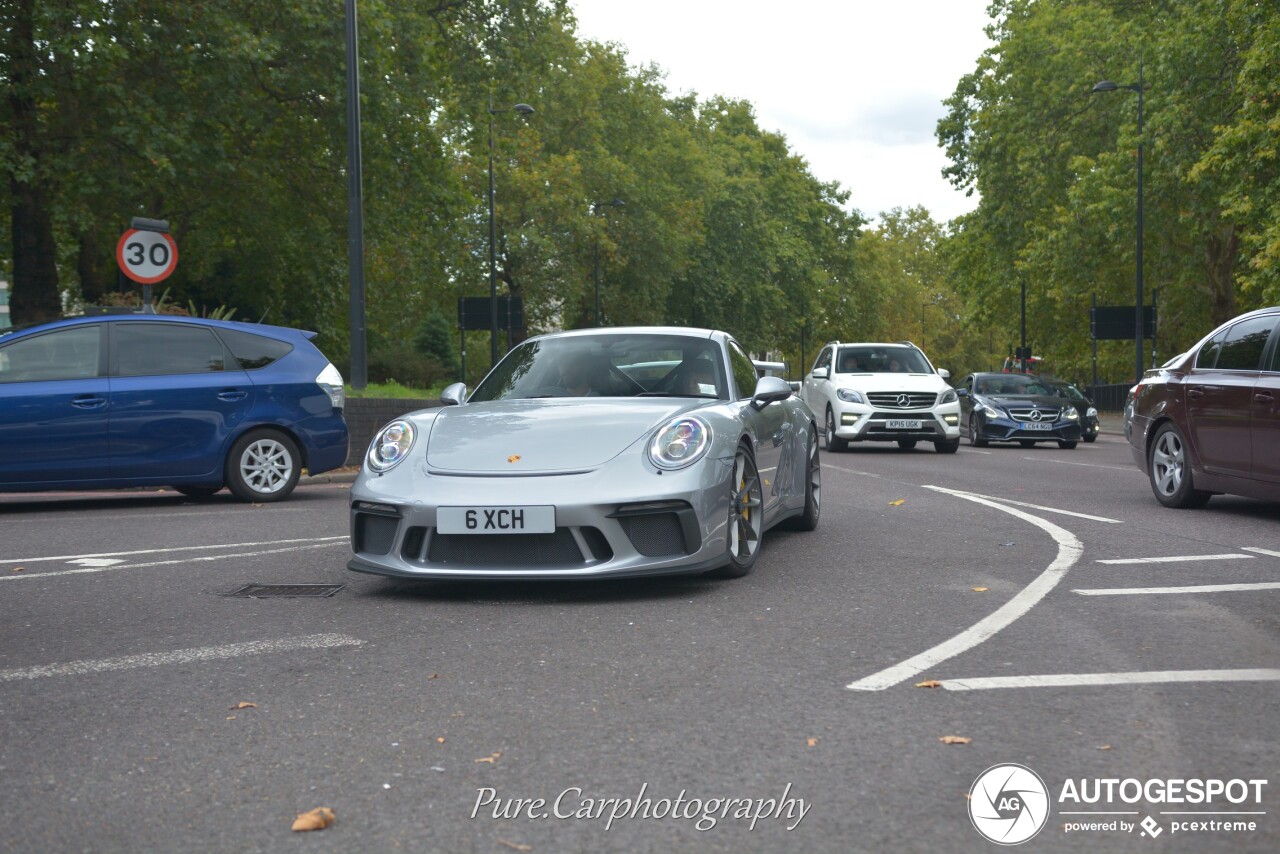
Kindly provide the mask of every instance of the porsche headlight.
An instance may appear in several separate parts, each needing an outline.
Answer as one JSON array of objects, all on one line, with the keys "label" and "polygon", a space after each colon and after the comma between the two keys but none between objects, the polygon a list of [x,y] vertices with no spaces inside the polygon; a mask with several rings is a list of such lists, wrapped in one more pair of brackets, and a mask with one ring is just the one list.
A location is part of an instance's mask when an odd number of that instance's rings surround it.
[{"label": "porsche headlight", "polygon": [[647,452],[650,461],[659,468],[665,470],[676,470],[687,467],[705,455],[711,444],[712,434],[710,426],[699,418],[691,417],[679,417],[668,422],[655,433],[648,446]]},{"label": "porsche headlight", "polygon": [[1004,417],[1003,412],[988,404],[984,404],[982,407],[982,411],[987,418],[996,419]]},{"label": "porsche headlight", "polygon": [[865,399],[859,391],[848,389],[837,389],[837,397],[841,400],[847,402],[861,404],[865,404]]},{"label": "porsche headlight", "polygon": [[369,468],[376,472],[385,472],[400,463],[409,453],[414,443],[416,432],[412,422],[401,419],[390,422],[382,428],[371,443],[366,459]]}]

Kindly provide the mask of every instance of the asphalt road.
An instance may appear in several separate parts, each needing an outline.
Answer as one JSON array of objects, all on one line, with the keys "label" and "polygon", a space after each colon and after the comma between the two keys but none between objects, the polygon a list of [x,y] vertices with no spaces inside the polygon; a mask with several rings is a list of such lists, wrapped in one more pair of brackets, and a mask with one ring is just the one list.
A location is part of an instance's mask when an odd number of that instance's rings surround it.
[{"label": "asphalt road", "polygon": [[[753,575],[732,582],[687,578],[561,584],[415,584],[348,573],[346,486],[310,484],[279,506],[247,506],[224,495],[200,505],[169,492],[0,496],[0,849],[8,851],[532,851],[996,851],[976,827],[1016,836],[1044,820],[1027,851],[1280,851],[1280,522],[1276,506],[1221,496],[1199,512],[1159,507],[1118,436],[1074,449],[999,447],[947,455],[877,446],[823,454],[823,521],[815,534],[770,532]],[[225,595],[249,583],[343,585],[329,598],[236,598]],[[1047,795],[990,777],[974,791],[980,822],[970,821],[970,789],[987,768],[1016,762],[1038,774]],[[293,817],[320,805],[336,810],[336,823],[322,832],[291,833]],[[1209,803],[1184,796],[1201,780],[1224,782]],[[1201,830],[1190,823],[1254,823],[1254,830]],[[1112,779],[1113,798],[1087,798]]]}]

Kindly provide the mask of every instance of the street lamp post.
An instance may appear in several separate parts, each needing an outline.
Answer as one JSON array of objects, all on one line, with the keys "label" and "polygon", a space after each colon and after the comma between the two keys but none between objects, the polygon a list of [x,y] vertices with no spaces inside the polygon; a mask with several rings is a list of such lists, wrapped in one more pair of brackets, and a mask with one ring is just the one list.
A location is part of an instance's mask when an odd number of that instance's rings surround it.
[{"label": "street lamp post", "polygon": [[489,245],[490,313],[491,337],[491,366],[496,365],[498,360],[498,313],[495,246],[496,240],[494,194],[494,121],[493,117],[496,113],[513,111],[527,116],[534,112],[534,108],[527,104],[519,103],[510,108],[494,109],[490,93],[489,107],[488,142],[488,187]]},{"label": "street lamp post", "polygon": [[1136,92],[1138,97],[1137,130],[1138,134],[1137,163],[1136,261],[1136,291],[1135,336],[1136,364],[1135,382],[1141,382],[1143,375],[1143,356],[1145,328],[1143,305],[1143,149],[1142,141],[1143,127],[1143,99],[1144,87],[1142,62],[1140,58],[1138,83],[1122,86],[1109,80],[1104,80],[1096,84],[1092,89],[1092,93],[1107,92],[1124,89]]},{"label": "street lamp post", "polygon": [[[599,249],[599,235],[597,230],[594,237],[593,259],[594,277],[594,327],[600,327],[601,321],[600,276]],[[591,212],[593,216],[597,215],[602,207],[610,207],[621,208],[626,204],[623,200],[616,198],[610,201],[596,201],[591,206]]]}]

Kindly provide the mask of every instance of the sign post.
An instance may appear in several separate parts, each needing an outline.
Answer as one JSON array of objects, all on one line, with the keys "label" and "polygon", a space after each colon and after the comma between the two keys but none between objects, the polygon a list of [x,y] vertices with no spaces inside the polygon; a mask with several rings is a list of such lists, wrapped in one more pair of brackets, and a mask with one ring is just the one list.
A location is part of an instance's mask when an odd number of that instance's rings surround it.
[{"label": "sign post", "polygon": [[125,276],[143,286],[142,302],[146,312],[152,312],[151,285],[168,277],[175,270],[178,259],[177,244],[168,232],[168,221],[133,217],[132,227],[124,232],[117,243],[116,254],[118,265]]}]

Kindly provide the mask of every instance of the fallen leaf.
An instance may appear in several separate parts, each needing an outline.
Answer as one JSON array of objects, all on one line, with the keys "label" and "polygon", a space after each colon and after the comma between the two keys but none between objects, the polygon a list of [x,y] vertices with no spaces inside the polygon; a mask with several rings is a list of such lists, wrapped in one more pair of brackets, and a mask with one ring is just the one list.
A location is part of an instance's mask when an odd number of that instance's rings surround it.
[{"label": "fallen leaf", "polygon": [[437,743],[443,744],[446,740],[445,737],[437,737],[436,739]]},{"label": "fallen leaf", "polygon": [[1097,750],[1111,750],[1112,746],[1109,744],[1105,744],[1096,747]]},{"label": "fallen leaf", "polygon": [[226,720],[230,721],[236,719],[236,716],[232,715],[234,716],[228,716],[227,715]]},{"label": "fallen leaf", "polygon": [[972,738],[966,737],[949,735],[945,736],[939,737],[939,741],[947,745],[955,744],[966,745],[972,742]]},{"label": "fallen leaf", "polygon": [[905,503],[905,499],[899,499],[889,502],[889,506],[900,506]]},{"label": "fallen leaf", "polygon": [[439,674],[437,673],[433,673],[427,678],[430,680],[434,680],[439,678]]},{"label": "fallen leaf", "polygon": [[817,746],[819,739],[817,738],[811,737],[807,739],[807,747],[813,747]]},{"label": "fallen leaf", "polygon": [[977,587],[970,588],[974,592],[986,592],[990,589],[988,587],[981,586]]},{"label": "fallen leaf", "polygon": [[323,830],[333,823],[336,817],[334,810],[328,807],[319,807],[298,815],[292,825],[292,831],[306,831]]},{"label": "fallen leaf", "polygon": [[19,566],[14,568],[12,571],[15,572],[21,572],[25,570],[25,567]]},{"label": "fallen leaf", "polygon": [[233,710],[241,710],[249,708],[257,708],[256,704],[251,702],[241,702],[236,705],[230,708]]},{"label": "fallen leaf", "polygon": [[474,760],[477,763],[486,763],[493,764],[502,755],[501,751],[495,751],[490,756],[478,758]]},{"label": "fallen leaf", "polygon": [[937,680],[927,680],[915,684],[915,687],[920,688],[937,688],[942,687],[942,682]]},{"label": "fallen leaf", "polygon": [[500,844],[522,852],[528,852],[533,850],[531,845],[515,843],[499,837],[496,841]]}]

